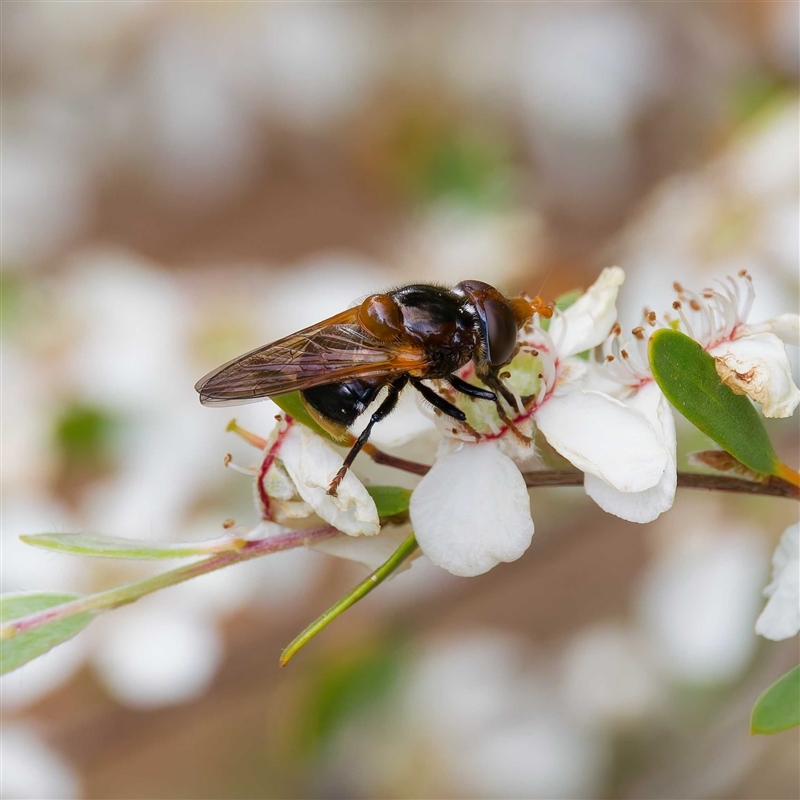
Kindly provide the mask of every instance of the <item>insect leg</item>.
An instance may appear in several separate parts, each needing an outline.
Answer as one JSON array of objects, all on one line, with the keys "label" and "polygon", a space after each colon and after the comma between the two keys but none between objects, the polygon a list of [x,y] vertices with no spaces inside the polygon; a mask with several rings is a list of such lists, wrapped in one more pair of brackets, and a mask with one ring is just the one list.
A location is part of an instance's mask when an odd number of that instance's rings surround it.
[{"label": "insect leg", "polygon": [[[514,396],[497,375],[493,373],[489,373],[486,377],[482,378],[482,380],[506,401],[510,408],[516,410],[517,406],[517,402]],[[493,398],[497,403],[497,397]]]},{"label": "insect leg", "polygon": [[[517,411],[517,403],[514,396],[503,383],[501,379],[494,373],[491,373],[482,379],[483,381],[505,399],[511,409]],[[526,444],[530,444],[531,438],[521,432],[510,418],[499,397],[494,397],[495,404],[499,417],[514,435],[522,442]]]},{"label": "insect leg", "polygon": [[462,422],[466,420],[465,413],[449,402],[440,396],[432,389],[426,385],[418,378],[410,378],[411,383],[429,403],[447,415],[457,420]]},{"label": "insect leg", "polygon": [[497,398],[495,393],[486,389],[482,389],[467,382],[455,375],[451,375],[446,379],[454,389],[470,397],[496,402]]},{"label": "insect leg", "polygon": [[341,467],[332,481],[327,493],[332,496],[336,496],[338,487],[358,454],[368,440],[374,425],[387,417],[396,407],[400,393],[408,381],[408,377],[404,376],[397,379],[390,384],[386,398],[372,415],[368,423],[347,454]]}]

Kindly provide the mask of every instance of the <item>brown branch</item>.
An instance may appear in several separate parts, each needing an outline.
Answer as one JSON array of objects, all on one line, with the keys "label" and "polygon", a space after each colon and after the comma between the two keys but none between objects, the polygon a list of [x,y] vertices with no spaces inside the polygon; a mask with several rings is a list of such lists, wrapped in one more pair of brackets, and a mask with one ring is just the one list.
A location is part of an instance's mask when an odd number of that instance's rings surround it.
[{"label": "brown branch", "polygon": [[[724,475],[702,473],[684,472],[678,471],[677,484],[679,488],[690,488],[724,492],[781,497],[798,500],[800,496],[800,489],[781,479],[770,476],[762,482]],[[583,486],[584,473],[576,470],[544,470],[540,472],[524,473],[526,484],[529,488],[543,486]]]},{"label": "brown branch", "polygon": [[366,443],[362,449],[366,453],[370,456],[375,463],[397,468],[403,471],[422,476],[430,470],[430,466],[422,463],[407,460],[387,453],[379,449],[371,443]]},{"label": "brown branch", "polygon": [[770,475],[765,481],[760,482],[725,475],[683,472],[678,472],[678,487],[685,488],[696,488],[726,492],[781,497],[800,500],[800,489],[788,482]]},{"label": "brown branch", "polygon": [[[678,487],[700,489],[733,493],[781,497],[800,500],[800,489],[787,481],[771,476],[762,482],[720,474],[685,472],[678,472]],[[583,485],[584,474],[578,470],[568,469],[559,469],[523,473],[528,488],[547,486],[567,487]],[[400,458],[380,450],[371,444],[367,444],[364,449],[376,463],[393,467],[420,476],[425,475],[430,469],[429,465]]]}]

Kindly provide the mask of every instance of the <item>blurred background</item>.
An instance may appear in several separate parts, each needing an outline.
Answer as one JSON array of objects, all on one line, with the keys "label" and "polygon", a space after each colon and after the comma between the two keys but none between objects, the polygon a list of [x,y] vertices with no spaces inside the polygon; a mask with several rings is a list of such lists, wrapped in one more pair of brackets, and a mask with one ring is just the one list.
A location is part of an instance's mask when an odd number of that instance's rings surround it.
[{"label": "blurred background", "polygon": [[[415,279],[452,283],[469,278],[549,296],[591,283],[601,267],[618,262],[629,275],[619,303],[625,327],[636,325],[643,305],[668,309],[674,279],[696,288],[746,267],[759,295],[753,321],[798,308],[798,99],[800,18],[796,1],[697,3],[2,3],[2,590],[98,590],[166,567],[49,555],[18,543],[23,532],[76,531],[172,540],[218,536],[223,519],[254,522],[249,480],[222,468],[224,452],[247,464],[253,452],[224,432],[232,410],[200,408],[192,384],[222,361],[341,309],[370,292]],[[651,525],[638,527],[605,515],[576,488],[533,491],[537,532],[525,558],[467,582],[419,561],[341,618],[282,671],[276,665],[281,647],[365,574],[357,566],[314,553],[288,552],[199,579],[103,617],[77,638],[2,680],[2,796],[9,798],[252,798],[423,797],[796,798],[800,792],[798,733],[749,738],[749,711],[763,688],[797,662],[797,640],[769,644],[753,634],[773,549],[784,527],[797,519],[796,504],[778,499],[680,493],[673,510]],[[784,458],[797,467],[797,418],[767,426]],[[275,410],[267,402],[234,410],[242,425],[265,434]],[[709,446],[700,434],[681,427],[681,453]]]}]

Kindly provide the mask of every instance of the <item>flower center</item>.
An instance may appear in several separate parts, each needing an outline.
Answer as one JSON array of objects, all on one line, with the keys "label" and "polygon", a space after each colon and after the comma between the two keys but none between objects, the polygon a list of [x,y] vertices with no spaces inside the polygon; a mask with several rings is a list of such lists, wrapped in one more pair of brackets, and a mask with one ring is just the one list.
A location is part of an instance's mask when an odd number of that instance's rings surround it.
[{"label": "flower center", "polygon": [[[475,400],[454,390],[447,384],[443,383],[437,388],[446,398],[464,412],[467,418],[465,423],[459,423],[445,416],[437,415],[437,423],[446,436],[472,442],[499,439],[507,435],[529,434],[533,415],[538,408],[552,393],[557,379],[558,363],[554,355],[555,349],[547,333],[534,323],[528,323],[519,333],[516,354],[508,366],[502,369],[499,376],[513,397],[514,407],[505,409],[516,432],[502,419],[494,403],[483,400]],[[474,374],[474,366],[470,363],[459,372],[459,377],[477,385],[481,384]]]},{"label": "flower center", "polygon": [[652,380],[647,354],[648,338],[654,329],[667,326],[680,330],[695,340],[706,350],[736,338],[739,330],[748,317],[755,296],[750,275],[743,269],[735,278],[729,276],[724,281],[717,281],[717,288],[706,288],[700,294],[687,289],[677,282],[673,285],[678,296],[671,306],[678,318],[666,313],[660,321],[655,312],[645,309],[641,325],[633,329],[629,338],[622,340],[622,330],[617,322],[602,348],[605,375],[627,389],[635,390]]}]

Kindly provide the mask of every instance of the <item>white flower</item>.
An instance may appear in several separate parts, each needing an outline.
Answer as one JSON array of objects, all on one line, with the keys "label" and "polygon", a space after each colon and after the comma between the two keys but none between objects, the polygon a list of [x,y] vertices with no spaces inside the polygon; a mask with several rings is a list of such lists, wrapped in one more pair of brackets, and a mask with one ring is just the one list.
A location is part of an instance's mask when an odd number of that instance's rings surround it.
[{"label": "white flower", "polygon": [[412,495],[410,513],[417,540],[423,552],[435,564],[457,575],[470,576],[486,572],[498,563],[516,560],[525,552],[530,544],[534,530],[525,480],[512,460],[502,453],[496,443],[490,441],[476,444],[464,444],[456,451],[438,459]]},{"label": "white flower", "polygon": [[715,289],[706,289],[699,295],[675,284],[680,297],[672,306],[679,313],[681,329],[701,344],[715,359],[717,371],[721,379],[738,394],[744,394],[761,405],[766,417],[790,417],[800,402],[800,393],[791,376],[791,368],[782,338],[788,343],[796,343],[800,315],[786,314],[756,325],[745,324],[755,297],[751,276],[743,270],[736,278],[729,277]]},{"label": "white flower", "polygon": [[715,358],[717,372],[724,383],[730,386],[736,394],[744,394],[762,405],[763,412],[766,417],[790,417],[800,401],[800,392],[793,382],[790,365],[783,342],[773,333],[763,333],[732,340],[710,351]]},{"label": "white flower", "polygon": [[[619,267],[605,269],[594,285],[575,304],[554,318],[548,332],[533,322],[520,331],[520,350],[509,368],[508,386],[516,398],[517,413],[510,426],[501,420],[493,406],[484,401],[472,402],[441,387],[441,391],[466,412],[468,425],[460,426],[448,418],[436,418],[446,437],[439,460],[416,488],[411,504],[411,520],[422,550],[435,564],[463,577],[481,574],[497,564],[519,558],[529,546],[533,530],[525,482],[514,463],[536,458],[532,443],[522,437],[531,433],[534,422],[551,446],[580,469],[625,492],[645,491],[659,484],[671,457],[646,415],[603,392],[585,388],[586,362],[571,357],[602,343],[616,317],[615,300],[625,275]],[[468,377],[472,371],[467,367],[461,377]],[[455,450],[451,439],[462,442]]]},{"label": "white flower", "polygon": [[654,433],[667,456],[667,464],[657,484],[643,490],[626,492],[597,476],[586,473],[584,479],[585,492],[604,510],[630,522],[645,523],[650,522],[672,507],[677,486],[676,435],[674,418],[669,403],[654,382],[650,382],[628,398],[625,404],[628,408],[640,411],[649,422]]},{"label": "white flower", "polygon": [[257,468],[241,468],[226,457],[226,465],[255,478],[255,499],[261,522],[252,530],[243,534],[248,539],[261,539],[287,530],[320,527],[324,522],[343,533],[320,541],[309,540],[308,548],[361,563],[373,570],[387,560],[411,533],[407,526],[387,526],[382,532],[376,504],[361,481],[350,469],[340,483],[336,497],[327,494],[328,487],[342,464],[342,456],[322,437],[288,417],[282,415],[267,441],[232,422],[228,427],[262,452],[261,463]]},{"label": "white flower", "polygon": [[[800,393],[793,383],[788,358],[781,338],[790,343],[796,338],[800,317],[795,314],[785,314],[759,324],[745,324],[755,296],[750,276],[743,271],[735,278],[730,277],[716,289],[707,289],[698,295],[675,283],[678,298],[672,305],[679,318],[672,323],[703,346],[716,360],[718,375],[735,391],[761,403],[766,416],[789,416],[800,401]],[[621,341],[621,328],[617,325],[603,346],[603,361],[593,367],[589,381],[647,417],[668,455],[668,465],[657,485],[641,492],[624,492],[590,474],[585,475],[586,492],[605,510],[627,520],[642,523],[651,521],[672,506],[677,483],[675,426],[671,407],[653,380],[647,357],[648,336],[656,328],[671,322],[669,314],[660,321],[655,313],[646,309],[641,326],[634,329],[631,338]]]},{"label": "white flower", "polygon": [[[356,562],[362,564],[372,571],[376,569],[388,560],[409,536],[412,532],[410,524],[386,525],[378,536],[350,536],[343,534],[308,544],[309,548],[332,556]],[[412,559],[408,559],[395,573],[403,571],[409,567]]]},{"label": "white flower", "polygon": [[290,425],[279,449],[278,457],[302,498],[320,518],[342,532],[352,536],[377,534],[380,530],[380,523],[375,502],[352,471],[348,470],[340,484],[336,496],[332,496],[327,493],[332,480],[342,465],[342,456],[320,436],[300,425]]},{"label": "white flower", "polygon": [[769,599],[756,624],[756,633],[772,640],[781,640],[793,637],[800,631],[800,524],[796,523],[787,527],[773,556],[773,573],[771,583],[765,588],[764,593]]}]

